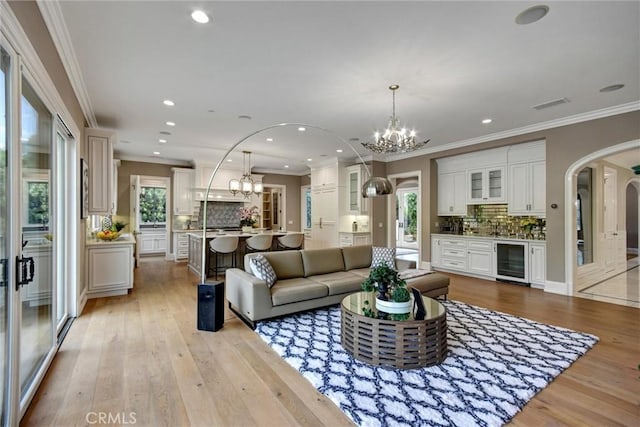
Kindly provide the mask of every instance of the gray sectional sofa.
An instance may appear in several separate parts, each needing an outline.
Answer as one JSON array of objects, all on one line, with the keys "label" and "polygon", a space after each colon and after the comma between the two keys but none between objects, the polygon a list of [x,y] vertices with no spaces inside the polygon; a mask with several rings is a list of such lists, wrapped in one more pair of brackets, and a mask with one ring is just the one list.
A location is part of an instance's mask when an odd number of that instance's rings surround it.
[{"label": "gray sectional sofa", "polygon": [[[244,270],[236,268],[226,270],[225,290],[229,306],[246,321],[252,325],[256,321],[339,303],[348,294],[360,291],[360,285],[369,274],[372,257],[372,245],[350,247],[270,252],[262,253],[274,269],[277,279],[271,288],[262,280],[251,273],[250,260],[259,253],[245,254]],[[408,285],[419,289],[423,295],[432,297],[445,296],[448,292],[449,278],[440,272],[407,279]],[[405,261],[396,260],[396,266],[400,272],[413,266]]]}]

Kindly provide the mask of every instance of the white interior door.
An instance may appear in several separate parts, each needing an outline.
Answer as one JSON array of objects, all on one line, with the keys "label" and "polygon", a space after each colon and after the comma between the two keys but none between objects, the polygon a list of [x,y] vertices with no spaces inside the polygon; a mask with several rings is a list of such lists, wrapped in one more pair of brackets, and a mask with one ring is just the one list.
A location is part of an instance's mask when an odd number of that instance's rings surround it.
[{"label": "white interior door", "polygon": [[617,252],[617,239],[618,233],[617,220],[618,216],[617,203],[617,170],[606,167],[604,169],[604,191],[603,195],[604,201],[604,258],[605,272],[610,272],[615,269]]}]

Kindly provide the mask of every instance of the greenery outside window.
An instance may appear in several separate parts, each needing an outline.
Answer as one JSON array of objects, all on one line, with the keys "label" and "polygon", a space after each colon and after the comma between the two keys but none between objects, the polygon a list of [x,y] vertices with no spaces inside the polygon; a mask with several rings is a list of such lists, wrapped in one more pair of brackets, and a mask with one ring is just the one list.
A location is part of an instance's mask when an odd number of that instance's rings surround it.
[{"label": "greenery outside window", "polygon": [[47,228],[50,220],[49,215],[49,184],[48,171],[41,171],[25,170],[23,183],[23,222],[25,227],[38,227]]},{"label": "greenery outside window", "polygon": [[141,186],[139,202],[139,210],[140,226],[149,226],[166,225],[166,209],[167,191],[165,187],[147,186]]}]

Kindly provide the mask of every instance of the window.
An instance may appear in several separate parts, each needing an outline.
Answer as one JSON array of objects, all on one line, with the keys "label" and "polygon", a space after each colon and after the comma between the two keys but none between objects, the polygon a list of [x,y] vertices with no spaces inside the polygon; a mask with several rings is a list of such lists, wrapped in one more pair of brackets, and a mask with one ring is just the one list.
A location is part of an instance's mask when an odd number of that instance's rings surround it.
[{"label": "window", "polygon": [[149,186],[142,185],[140,190],[139,207],[141,225],[149,225],[166,224],[166,206],[167,192],[165,187]]},{"label": "window", "polygon": [[50,219],[49,214],[50,210],[49,201],[49,175],[47,170],[30,170],[26,169],[23,174],[24,177],[23,182],[24,189],[23,194],[23,225],[25,228],[32,227],[40,227],[43,229],[48,229]]}]

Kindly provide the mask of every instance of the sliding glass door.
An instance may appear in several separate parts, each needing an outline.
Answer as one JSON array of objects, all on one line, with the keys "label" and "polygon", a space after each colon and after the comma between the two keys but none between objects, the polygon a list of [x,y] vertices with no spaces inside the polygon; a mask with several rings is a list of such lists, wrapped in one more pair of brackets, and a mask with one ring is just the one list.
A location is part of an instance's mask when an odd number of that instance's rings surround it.
[{"label": "sliding glass door", "polygon": [[9,109],[9,84],[10,56],[0,45],[0,401],[2,405],[0,409],[0,424],[4,424],[6,420],[6,406],[8,391],[7,370],[9,357],[8,348],[8,320],[9,278],[9,252],[8,203],[8,157],[9,123],[7,118]]},{"label": "sliding glass door", "polygon": [[53,116],[27,79],[23,77],[20,103],[21,123],[20,143],[22,174],[22,192],[20,217],[22,240],[20,287],[20,352],[19,375],[21,398],[24,398],[38,377],[47,357],[55,345],[53,299],[55,282],[56,236],[53,232],[57,229],[53,206],[57,203],[52,197],[55,184],[52,165],[54,164],[53,135]]}]

